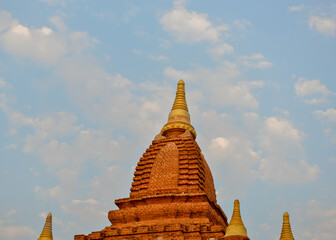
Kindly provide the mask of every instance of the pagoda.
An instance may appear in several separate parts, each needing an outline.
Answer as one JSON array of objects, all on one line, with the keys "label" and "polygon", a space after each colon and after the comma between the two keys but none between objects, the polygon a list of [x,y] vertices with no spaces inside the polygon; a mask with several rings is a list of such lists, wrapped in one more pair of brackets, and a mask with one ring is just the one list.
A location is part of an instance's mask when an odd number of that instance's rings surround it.
[{"label": "pagoda", "polygon": [[240,204],[238,199],[237,198],[234,202],[234,207],[232,217],[228,226],[226,232],[224,239],[225,240],[250,240],[247,235],[247,231],[243,223],[240,212]]},{"label": "pagoda", "polygon": [[49,213],[46,218],[45,224],[42,231],[40,237],[36,240],[53,240],[52,229],[52,215],[49,211]]},{"label": "pagoda", "polygon": [[289,215],[288,212],[285,212],[283,215],[283,222],[282,229],[280,237],[280,240],[294,240],[294,239],[291,228],[289,219]]},{"label": "pagoda", "polygon": [[[108,215],[111,225],[106,227],[102,230],[86,235],[75,235],[74,240],[162,240],[166,239],[183,240],[206,240],[233,239],[249,240],[247,233],[240,216],[239,201],[236,200],[232,218],[229,226],[225,213],[217,203],[215,189],[212,175],[208,165],[196,141],[196,132],[191,123],[185,96],[185,84],[181,79],[177,86],[176,97],[167,122],[137,163],[129,198],[114,200],[119,209],[109,211]],[[228,235],[224,238],[227,231]]]}]

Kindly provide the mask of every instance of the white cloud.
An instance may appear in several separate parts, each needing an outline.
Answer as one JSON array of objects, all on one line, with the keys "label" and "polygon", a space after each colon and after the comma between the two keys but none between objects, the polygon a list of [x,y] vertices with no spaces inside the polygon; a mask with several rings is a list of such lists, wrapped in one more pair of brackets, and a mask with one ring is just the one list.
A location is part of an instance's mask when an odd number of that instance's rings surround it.
[{"label": "white cloud", "polygon": [[[126,168],[119,165],[115,165],[111,166],[106,166],[103,170],[101,174],[94,177],[90,182],[88,186],[91,190],[91,195],[95,198],[100,200],[100,204],[97,207],[106,211],[106,209],[116,208],[116,206],[111,206],[110,202],[112,198],[113,199],[117,199],[127,197],[129,194],[129,190],[131,185],[134,169],[134,167],[128,167]],[[114,191],[106,191],[106,189],[114,189]]]},{"label": "white cloud", "polygon": [[265,124],[265,129],[267,133],[275,137],[280,139],[284,139],[292,141],[293,143],[301,141],[303,134],[303,133],[298,130],[299,129],[294,128],[290,122],[284,119],[279,119],[275,117],[270,117],[266,119]]},{"label": "white cloud", "polygon": [[265,61],[260,61],[256,64],[256,68],[263,69],[270,67],[273,65],[271,62]]},{"label": "white cloud", "polygon": [[7,84],[1,77],[0,79],[0,89],[3,88],[5,88]]},{"label": "white cloud", "polygon": [[335,227],[336,221],[336,206],[334,201],[328,197],[327,198],[313,199],[305,203],[299,203],[295,209],[296,222],[295,226],[297,230],[295,238],[300,239],[325,240],[334,239],[336,238],[336,231]]},{"label": "white cloud", "polygon": [[213,47],[208,50],[210,54],[214,55],[215,56],[222,56],[226,54],[230,54],[234,52],[234,47],[226,43],[221,43],[223,44],[219,44]]},{"label": "white cloud", "polygon": [[128,22],[137,15],[140,9],[138,9],[140,8],[134,5],[131,5],[124,15],[123,18],[124,21],[127,22]]},{"label": "white cloud", "polygon": [[227,29],[222,26],[214,27],[208,18],[208,15],[206,14],[199,13],[195,11],[189,11],[183,7],[183,3],[175,1],[174,8],[170,11],[164,14],[160,21],[163,26],[164,30],[165,30],[175,36],[179,42],[198,42],[205,41],[216,42],[220,40],[221,31]]},{"label": "white cloud", "polygon": [[296,6],[292,6],[288,7],[288,10],[291,12],[295,12],[302,11],[304,7],[304,5],[298,5]]},{"label": "white cloud", "polygon": [[24,139],[24,145],[23,150],[27,153],[39,156],[44,164],[53,169],[57,169],[62,167],[66,164],[75,168],[79,168],[83,162],[94,159],[102,162],[110,160],[112,156],[120,153],[119,145],[116,140],[112,139],[108,131],[90,129],[76,125],[77,118],[74,114],[62,112],[45,114],[44,116],[35,118],[26,116],[21,113],[12,111],[5,105],[4,110],[8,117],[11,125],[15,126],[16,129],[27,128],[31,130]]},{"label": "white cloud", "polygon": [[62,18],[59,16],[53,16],[49,18],[50,23],[54,25],[60,33],[61,32],[66,32],[68,29]]},{"label": "white cloud", "polygon": [[280,183],[288,184],[308,182],[315,181],[318,177],[320,170],[317,165],[309,165],[306,161],[302,159],[295,163],[289,162],[282,158],[274,156],[262,159],[259,169],[261,173],[261,179],[266,181],[271,180]]},{"label": "white cloud", "polygon": [[51,6],[54,6],[59,5],[64,7],[65,5],[66,7],[66,0],[37,0],[39,1],[47,4]]},{"label": "white cloud", "polygon": [[330,108],[324,111],[322,110],[317,110],[313,112],[316,117],[318,118],[326,125],[323,130],[324,134],[328,137],[331,143],[334,144],[336,143],[336,131],[334,127],[332,125],[336,123],[336,109],[332,108]]},{"label": "white cloud", "polygon": [[235,26],[242,31],[245,31],[247,26],[251,25],[251,22],[245,19],[240,19],[242,20],[235,20],[234,23]]},{"label": "white cloud", "polygon": [[314,104],[312,105],[323,103],[327,101],[325,98],[313,98],[311,99],[305,99],[305,103],[310,104]]},{"label": "white cloud", "polygon": [[322,34],[329,36],[335,36],[336,30],[336,20],[333,18],[324,18],[317,16],[311,16],[309,20],[309,25],[310,29],[315,29]]},{"label": "white cloud", "polygon": [[29,28],[24,26],[20,24],[16,24],[7,31],[0,35],[0,42],[3,48],[8,52],[16,56],[21,57],[26,57],[34,59],[44,63],[53,63],[66,54],[68,50],[67,49],[66,43],[64,38],[54,33],[52,29],[45,27],[39,28]]},{"label": "white cloud", "polygon": [[132,49],[132,53],[139,55],[142,55],[143,53],[143,51],[141,50],[136,49]]},{"label": "white cloud", "polygon": [[253,54],[250,56],[242,56],[241,59],[246,60],[260,60],[264,59],[264,56],[263,55],[259,53],[260,54]]},{"label": "white cloud", "polygon": [[[220,114],[208,112],[204,112],[201,116],[201,123],[206,123],[207,127],[203,127],[202,135],[198,137],[198,141],[202,147],[203,152],[210,166],[213,175],[217,182],[231,182],[231,184],[221,184],[221,187],[216,189],[218,199],[229,199],[239,196],[241,197],[247,193],[249,184],[253,182],[257,179],[258,175],[256,170],[260,159],[259,153],[254,148],[254,143],[249,140],[248,136],[235,126],[230,120],[230,116],[221,116]],[[218,136],[220,134],[223,136]]]},{"label": "white cloud", "polygon": [[265,57],[261,54],[253,54],[250,56],[241,56],[240,58],[241,64],[249,68],[264,69],[271,67],[274,64],[270,62],[265,60]]},{"label": "white cloud", "polygon": [[222,137],[218,137],[216,138],[215,138],[211,140],[211,144],[209,148],[214,151],[224,151],[228,148],[230,143],[228,139]]},{"label": "white cloud", "polygon": [[7,52],[19,58],[26,58],[35,60],[45,65],[51,65],[57,63],[68,54],[77,54],[87,49],[98,42],[96,39],[89,37],[86,32],[68,32],[66,26],[60,17],[56,16],[49,18],[50,22],[57,28],[57,31],[45,26],[38,28],[30,28],[19,23],[17,20],[13,19],[9,13],[2,11],[0,14],[0,19],[5,20],[0,27],[0,46]]},{"label": "white cloud", "polygon": [[317,79],[313,80],[306,80],[305,78],[301,77],[297,79],[299,80],[295,83],[295,91],[298,97],[302,98],[306,98],[304,102],[311,104],[317,104],[326,101],[326,97],[331,93],[324,84],[321,84],[321,81]]},{"label": "white cloud", "polygon": [[161,55],[157,56],[149,55],[148,57],[153,60],[158,61],[165,61],[169,60],[168,57]]},{"label": "white cloud", "polygon": [[84,204],[93,205],[97,205],[99,202],[97,200],[93,199],[88,199],[86,200],[72,200],[71,203],[75,205],[86,205]]},{"label": "white cloud", "polygon": [[238,106],[248,108],[258,108],[258,102],[252,93],[252,88],[258,88],[263,86],[263,82],[255,82],[239,81],[237,80],[241,73],[238,69],[237,65],[231,62],[225,61],[221,65],[214,69],[200,67],[196,70],[180,71],[170,67],[165,69],[165,74],[175,80],[183,78],[184,80],[192,82],[198,85],[200,89],[203,89],[202,93],[210,102],[214,106]]},{"label": "white cloud", "polygon": [[314,111],[314,114],[318,117],[322,119],[325,119],[330,122],[336,122],[336,109],[330,108],[325,111],[319,110]]},{"label": "white cloud", "polygon": [[97,39],[89,37],[87,33],[88,32],[82,32],[74,31],[69,34],[70,43],[70,47],[71,49],[74,53],[78,53],[82,52],[95,44],[99,42]]},{"label": "white cloud", "polygon": [[297,83],[295,85],[295,90],[298,96],[301,97],[309,95],[317,94],[316,93],[324,95],[328,95],[330,92],[326,87],[325,85],[321,84],[320,80],[306,80],[303,78],[299,78]]},{"label": "white cloud", "polygon": [[17,213],[17,210],[13,209],[12,209],[8,211],[7,210],[6,217],[7,217],[11,216]]},{"label": "white cloud", "polygon": [[9,226],[5,224],[4,225],[4,221],[0,220],[0,235],[1,239],[11,240],[26,239],[27,237],[30,238],[34,238],[35,235],[36,237],[36,233],[31,227],[27,226],[15,226],[11,225]]},{"label": "white cloud", "polygon": [[58,178],[59,182],[59,184],[58,185],[52,188],[46,190],[46,191],[51,199],[55,199],[61,202],[65,202],[69,200],[75,193],[76,195],[76,190],[80,185],[80,183],[78,179],[78,175],[79,175],[78,171],[67,169],[69,168],[64,168],[54,173]]},{"label": "white cloud", "polygon": [[17,149],[17,145],[15,144],[11,144],[3,147],[6,149]]},{"label": "white cloud", "polygon": [[39,155],[44,163],[51,167],[56,168],[67,165],[79,169],[83,167],[82,165],[84,162],[97,161],[97,163],[112,161],[113,160],[112,156],[120,153],[119,145],[116,141],[111,139],[109,135],[103,131],[99,131],[91,129],[79,131],[75,136],[71,136],[74,138],[72,142],[63,142],[56,139],[52,139],[48,141],[45,141],[39,145],[35,146],[35,150]]},{"label": "white cloud", "polygon": [[73,125],[77,121],[77,117],[74,114],[65,112],[55,112],[46,114],[39,118],[28,117],[19,112],[15,112],[8,109],[4,111],[6,112],[10,120],[12,125],[16,127],[29,126],[33,127],[37,133],[41,133],[47,137],[60,136],[64,136],[78,131],[81,128],[78,126]]},{"label": "white cloud", "polygon": [[[96,222],[100,222],[103,220],[101,219],[106,219],[107,213],[107,211],[103,211],[101,206],[99,206],[99,202],[97,200],[93,199],[87,199],[85,200],[73,200],[68,204],[64,204],[61,206],[63,211],[67,214],[75,215],[75,216],[79,218],[81,222],[91,224]],[[86,217],[90,215],[90,218]]]},{"label": "white cloud", "polygon": [[0,11],[0,34],[4,31],[12,27],[12,26],[17,24],[17,21],[13,19],[11,14],[9,12],[5,11]]},{"label": "white cloud", "polygon": [[[79,196],[83,196],[83,192],[77,189],[79,186],[74,186],[70,188],[65,188],[66,192],[57,192],[66,198],[60,198],[61,202],[62,211],[67,214],[78,217],[82,223],[87,223],[91,225],[98,222],[104,224],[107,214],[107,210],[114,209],[117,207],[111,205],[111,199],[116,199],[122,197],[126,197],[129,192],[131,179],[134,169],[130,168],[126,169],[117,165],[113,166],[104,166],[102,169],[102,173],[99,175],[92,178],[86,186],[87,188],[87,197],[81,197],[79,200]],[[57,190],[64,189],[63,183],[68,179],[66,178],[57,186]],[[110,191],[106,189],[114,189],[114,191]],[[89,218],[86,216],[92,216]],[[76,179],[77,183],[78,179]]]},{"label": "white cloud", "polygon": [[192,81],[193,77],[193,74],[190,72],[189,72],[178,70],[172,67],[168,67],[164,69],[164,74],[172,79],[172,80],[181,79],[187,80],[187,79]]},{"label": "white cloud", "polygon": [[266,223],[263,223],[259,225],[259,228],[263,230],[264,231],[270,231],[271,230],[271,226],[270,225]]},{"label": "white cloud", "polygon": [[328,128],[323,129],[324,134],[329,137],[329,138],[331,142],[331,143],[335,144],[336,142],[336,130],[330,127],[326,127]]},{"label": "white cloud", "polygon": [[259,169],[261,179],[266,181],[269,180],[280,183],[299,183],[312,181],[316,180],[319,174],[320,170],[317,165],[309,165],[306,161],[303,147],[301,143],[304,133],[295,128],[288,120],[274,117],[270,117],[265,120],[264,125],[260,132],[259,141],[260,146],[263,152],[261,163]]}]

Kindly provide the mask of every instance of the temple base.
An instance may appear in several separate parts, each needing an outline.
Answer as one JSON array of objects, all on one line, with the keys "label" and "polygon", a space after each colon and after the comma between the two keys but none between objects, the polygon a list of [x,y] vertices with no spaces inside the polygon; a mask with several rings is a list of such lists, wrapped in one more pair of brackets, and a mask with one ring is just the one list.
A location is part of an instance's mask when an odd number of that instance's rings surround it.
[{"label": "temple base", "polygon": [[216,226],[196,224],[182,225],[184,224],[160,224],[162,225],[155,224],[157,225],[149,226],[123,227],[120,228],[115,226],[106,227],[103,231],[90,233],[88,236],[82,235],[76,235],[74,239],[77,240],[106,240],[104,239],[113,240],[141,240],[162,240],[166,239],[173,240],[207,240],[211,239],[216,240],[223,239],[224,233],[224,228],[220,226]]}]

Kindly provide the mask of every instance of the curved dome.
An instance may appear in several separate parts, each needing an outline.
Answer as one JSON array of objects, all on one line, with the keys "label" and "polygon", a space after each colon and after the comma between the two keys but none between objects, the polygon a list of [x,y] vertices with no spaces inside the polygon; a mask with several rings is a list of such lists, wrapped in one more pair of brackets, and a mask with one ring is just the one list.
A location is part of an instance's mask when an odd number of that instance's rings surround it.
[{"label": "curved dome", "polygon": [[185,94],[185,84],[183,80],[180,80],[177,85],[176,97],[168,117],[168,121],[162,129],[160,134],[156,136],[152,144],[146,151],[140,159],[137,165],[133,180],[130,197],[137,197],[167,194],[180,194],[205,193],[210,201],[216,202],[216,197],[212,175],[198,145],[195,140],[196,136],[196,132],[194,128],[190,123],[190,116],[187,105]]},{"label": "curved dome", "polygon": [[215,189],[211,172],[198,145],[190,132],[187,130],[183,134],[167,137],[160,135],[155,139],[140,159],[135,170],[130,197],[139,197],[164,194],[182,194],[205,193],[211,202],[216,202]]}]

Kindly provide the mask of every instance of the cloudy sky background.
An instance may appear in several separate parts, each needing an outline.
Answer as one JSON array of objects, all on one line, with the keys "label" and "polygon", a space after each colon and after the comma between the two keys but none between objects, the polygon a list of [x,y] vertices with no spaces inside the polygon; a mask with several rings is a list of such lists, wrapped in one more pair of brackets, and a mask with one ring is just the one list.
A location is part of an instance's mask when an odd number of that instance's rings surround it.
[{"label": "cloudy sky background", "polygon": [[197,140],[213,173],[219,204],[230,219],[234,199],[240,199],[243,219],[251,239],[279,239],[283,213],[288,210],[295,239],[336,239],[336,78],[336,2],[327,0],[241,1],[105,1],[51,0],[17,1],[4,0],[0,5],[0,238],[6,240],[38,239],[48,211],[53,213],[53,231],[55,240],[73,239],[73,235],[100,230],[109,224],[107,212],[115,208],[114,199],[128,197],[134,169],[139,158],[165,123],[174,98],[177,81],[182,78],[186,83],[187,99],[192,122],[198,134]]}]

